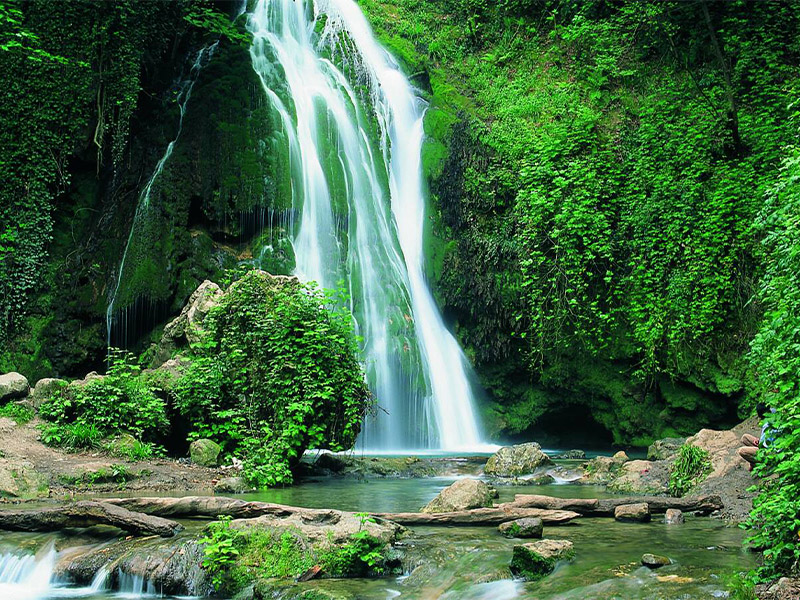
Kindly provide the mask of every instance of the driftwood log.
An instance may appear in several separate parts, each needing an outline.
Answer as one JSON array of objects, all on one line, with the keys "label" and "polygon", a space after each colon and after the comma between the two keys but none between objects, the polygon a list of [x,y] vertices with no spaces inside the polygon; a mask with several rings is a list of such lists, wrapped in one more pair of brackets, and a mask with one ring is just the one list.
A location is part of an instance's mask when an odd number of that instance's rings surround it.
[{"label": "driftwood log", "polygon": [[89,501],[80,501],[63,506],[21,510],[0,510],[0,529],[12,531],[49,532],[71,527],[88,527],[98,525],[107,525],[116,527],[135,535],[157,535],[163,537],[171,537],[183,529],[179,523],[155,516],[134,512],[122,507],[103,502]]},{"label": "driftwood log", "polygon": [[[261,502],[253,502],[217,496],[193,496],[181,498],[143,497],[136,498],[104,499],[103,501],[141,512],[164,517],[189,518],[215,518],[220,515],[231,516],[235,518],[251,518],[267,515],[286,517],[299,513],[306,519],[313,519],[316,514],[324,516],[331,511],[323,509],[311,509]],[[371,513],[372,517],[380,518],[406,525],[442,524],[447,525],[493,525],[524,517],[541,517],[545,523],[555,524],[567,522],[580,516],[577,512],[520,507],[507,503],[497,507],[476,509],[445,513]]]},{"label": "driftwood log", "polygon": [[579,513],[566,510],[556,510],[533,508],[529,508],[514,506],[510,503],[505,503],[498,506],[489,508],[479,508],[461,511],[438,513],[373,513],[372,516],[386,519],[402,525],[497,525],[505,522],[528,517],[537,517],[547,524],[559,524],[566,523],[581,516]]},{"label": "driftwood log", "polygon": [[517,494],[513,502],[508,504],[519,507],[549,510],[564,510],[573,511],[582,515],[599,517],[614,516],[614,511],[616,507],[623,505],[644,503],[648,504],[651,513],[660,514],[671,508],[704,513],[709,513],[724,507],[720,497],[715,495],[698,497],[676,498],[653,496],[612,498],[608,499],[576,499],[558,498],[541,495]]},{"label": "driftwood log", "polygon": [[180,518],[210,518],[215,519],[219,516],[229,516],[239,519],[253,518],[268,515],[278,517],[288,517],[299,513],[311,519],[316,515],[323,517],[330,513],[330,509],[311,509],[264,502],[248,501],[218,496],[187,496],[174,498],[163,497],[103,498],[102,502],[151,515]]}]

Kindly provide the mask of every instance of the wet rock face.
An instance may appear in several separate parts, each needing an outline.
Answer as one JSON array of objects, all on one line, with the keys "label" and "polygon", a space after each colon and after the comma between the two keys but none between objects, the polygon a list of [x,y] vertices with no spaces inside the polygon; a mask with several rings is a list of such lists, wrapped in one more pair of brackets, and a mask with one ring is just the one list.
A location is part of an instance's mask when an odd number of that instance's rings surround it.
[{"label": "wet rock face", "polygon": [[639,495],[659,495],[667,492],[669,476],[667,463],[642,460],[627,461],[619,467],[613,474],[613,478],[608,482],[608,489],[615,492]]},{"label": "wet rock face", "polygon": [[500,477],[512,477],[534,473],[537,467],[553,465],[552,461],[542,450],[538,443],[532,442],[518,445],[503,447],[490,457],[484,469],[485,474]]},{"label": "wet rock face", "polygon": [[541,538],[543,531],[543,522],[541,518],[523,518],[500,524],[498,527],[499,532],[505,537],[510,538]]},{"label": "wet rock face", "polygon": [[651,569],[656,569],[671,564],[671,561],[668,557],[647,553],[642,556],[641,560],[641,564]]},{"label": "wet rock face", "polygon": [[572,542],[564,540],[556,540],[544,539],[539,541],[514,546],[510,570],[516,576],[529,581],[535,581],[543,578],[552,572],[559,560],[568,560],[574,557],[574,547]]},{"label": "wet rock face", "polygon": [[208,439],[200,439],[193,442],[190,446],[190,455],[192,462],[198,465],[206,467],[217,467],[219,460],[219,455],[221,451],[221,447],[213,441]]},{"label": "wet rock face", "polygon": [[665,523],[670,525],[681,524],[685,522],[684,516],[681,510],[677,509],[667,509],[665,516]]},{"label": "wet rock face", "polygon": [[679,438],[666,438],[656,441],[648,447],[647,460],[651,461],[666,460],[675,458],[680,448],[685,442],[687,438]]},{"label": "wet rock face", "polygon": [[432,500],[422,508],[422,512],[431,513],[452,512],[458,510],[468,510],[472,508],[479,508],[492,505],[492,500],[495,496],[496,492],[482,481],[475,479],[460,479],[452,485],[446,487]]},{"label": "wet rock face", "polygon": [[615,508],[614,515],[615,520],[623,522],[649,522],[651,518],[649,507],[647,503],[637,503],[635,504],[628,504],[619,506]]},{"label": "wet rock face", "polygon": [[0,375],[0,404],[15,399],[23,398],[27,396],[29,392],[29,384],[27,378],[19,373],[13,372]]}]

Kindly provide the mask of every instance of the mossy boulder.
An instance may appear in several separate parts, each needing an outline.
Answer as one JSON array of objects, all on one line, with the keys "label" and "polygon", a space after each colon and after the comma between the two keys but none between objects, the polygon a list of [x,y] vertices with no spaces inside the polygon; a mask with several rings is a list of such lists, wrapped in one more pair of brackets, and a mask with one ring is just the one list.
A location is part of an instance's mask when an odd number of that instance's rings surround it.
[{"label": "mossy boulder", "polygon": [[663,556],[649,553],[645,553],[641,559],[641,564],[651,569],[656,569],[661,567],[670,565],[672,560],[667,557]]},{"label": "mossy boulder", "polygon": [[510,564],[510,569],[513,574],[528,581],[537,581],[549,575],[555,568],[558,561],[563,560],[571,560],[574,556],[574,546],[572,542],[565,540],[558,540],[544,539],[538,541],[514,546],[512,560]]},{"label": "mossy boulder", "polygon": [[29,391],[29,384],[27,378],[21,374],[16,372],[10,372],[0,376],[0,402],[6,402],[10,400],[27,397]]},{"label": "mossy boulder", "polygon": [[53,378],[46,378],[38,380],[29,398],[34,409],[38,409],[42,402],[50,399],[64,387],[69,383],[63,379]]},{"label": "mossy boulder", "polygon": [[49,496],[49,480],[47,476],[35,470],[33,464],[27,461],[0,459],[0,497],[22,498],[24,499],[45,497]]},{"label": "mossy boulder", "polygon": [[647,460],[654,461],[673,459],[677,454],[680,448],[685,443],[686,438],[673,437],[657,440],[648,447]]},{"label": "mossy boulder", "polygon": [[472,479],[461,479],[444,489],[420,511],[424,513],[436,513],[466,510],[491,506],[495,491],[483,481]]},{"label": "mossy boulder", "polygon": [[123,433],[116,437],[108,444],[107,449],[112,455],[119,456],[130,456],[136,447],[138,443],[135,437],[127,433]]},{"label": "mossy boulder", "polygon": [[541,446],[533,441],[528,443],[500,448],[496,453],[489,458],[484,469],[485,474],[500,477],[513,477],[532,473],[539,467],[553,465],[551,459],[541,450]]},{"label": "mossy boulder", "polygon": [[207,439],[200,439],[193,442],[190,446],[190,456],[193,463],[205,467],[216,467],[219,463],[219,456],[222,448],[214,441]]},{"label": "mossy boulder", "polygon": [[543,522],[541,518],[531,517],[527,517],[503,523],[498,526],[498,530],[503,537],[512,538],[541,538],[543,531]]}]

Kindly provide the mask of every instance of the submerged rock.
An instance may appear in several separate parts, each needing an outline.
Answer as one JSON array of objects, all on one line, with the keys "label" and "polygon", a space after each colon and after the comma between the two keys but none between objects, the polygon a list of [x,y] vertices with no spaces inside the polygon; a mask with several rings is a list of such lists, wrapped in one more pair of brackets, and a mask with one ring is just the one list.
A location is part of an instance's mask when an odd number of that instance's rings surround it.
[{"label": "submerged rock", "polygon": [[221,447],[214,441],[207,439],[200,439],[193,442],[190,446],[190,455],[192,462],[198,465],[206,467],[214,467],[218,466],[219,455],[221,451]]},{"label": "submerged rock", "polygon": [[29,391],[29,384],[27,378],[21,374],[16,372],[10,372],[0,376],[0,402],[4,402],[15,399],[27,397]]},{"label": "submerged rock", "polygon": [[676,456],[680,448],[685,443],[686,438],[673,437],[657,440],[648,447],[647,460],[651,461],[670,460]]},{"label": "submerged rock", "polygon": [[684,524],[685,520],[684,516],[681,510],[672,508],[666,510],[665,517],[665,524]]},{"label": "submerged rock", "polygon": [[246,483],[243,477],[234,476],[236,477],[224,477],[214,484],[214,493],[228,493],[239,494],[253,491],[254,488]]},{"label": "submerged rock", "polygon": [[382,477],[415,478],[430,477],[440,475],[451,468],[449,462],[440,460],[422,459],[415,457],[370,457],[334,454],[322,452],[313,464],[301,463],[309,475],[333,475],[357,477]]},{"label": "submerged rock", "polygon": [[498,530],[504,537],[513,538],[541,538],[543,531],[543,522],[541,518],[527,517],[503,523],[498,526]]},{"label": "submerged rock", "polygon": [[552,572],[559,560],[568,560],[574,557],[574,547],[572,542],[565,540],[558,540],[544,539],[536,542],[514,546],[512,560],[510,566],[511,572],[516,576],[529,581],[535,581],[543,578]]},{"label": "submerged rock", "polygon": [[568,460],[585,459],[586,455],[585,451],[578,449],[573,449],[564,452],[555,456],[554,458],[559,459]]},{"label": "submerged rock", "polygon": [[473,479],[462,479],[445,488],[420,511],[424,513],[434,513],[458,511],[491,506],[496,493],[492,488],[482,481]]},{"label": "submerged rock", "polygon": [[652,569],[656,569],[661,567],[666,566],[671,564],[671,560],[668,557],[647,553],[642,556],[641,561],[642,565]]},{"label": "submerged rock", "polygon": [[647,503],[637,503],[633,504],[620,505],[615,508],[614,515],[615,520],[622,522],[648,522],[651,518],[651,514]]},{"label": "submerged rock", "polygon": [[512,477],[534,473],[537,467],[553,465],[552,461],[541,449],[539,443],[532,442],[528,443],[500,448],[496,453],[489,458],[484,469],[485,474],[501,477]]}]

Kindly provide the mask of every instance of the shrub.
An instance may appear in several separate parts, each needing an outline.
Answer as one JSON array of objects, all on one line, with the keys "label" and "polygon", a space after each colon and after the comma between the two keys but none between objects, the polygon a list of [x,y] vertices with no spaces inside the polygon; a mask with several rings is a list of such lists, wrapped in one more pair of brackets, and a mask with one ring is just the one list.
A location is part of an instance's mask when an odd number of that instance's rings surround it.
[{"label": "shrub", "polygon": [[34,417],[34,413],[29,407],[15,403],[10,403],[0,407],[0,417],[4,417],[12,419],[19,425],[25,424],[31,421]]},{"label": "shrub", "polygon": [[204,323],[204,340],[193,346],[191,364],[172,388],[177,409],[193,428],[190,438],[206,437],[218,442],[226,453],[240,456],[244,461],[244,475],[248,481],[260,487],[292,483],[291,467],[308,447],[338,451],[349,448],[354,444],[371,399],[358,358],[358,349],[349,312],[315,287],[287,278],[276,278],[259,271],[252,271],[231,285],[216,307],[211,309]]},{"label": "shrub", "polygon": [[76,448],[95,446],[103,437],[126,432],[144,440],[157,441],[168,426],[165,402],[155,394],[154,390],[140,374],[140,368],[134,364],[132,354],[122,351],[113,351],[110,357],[107,376],[89,381],[86,385],[65,387],[57,394],[43,402],[39,410],[42,417],[62,429],[60,436],[52,426],[46,426],[43,432],[43,440],[51,445],[64,445]]},{"label": "shrub", "polygon": [[711,470],[710,454],[705,450],[696,446],[685,444],[680,448],[678,457],[670,467],[669,490],[670,495],[674,497],[682,497],[697,485],[702,482]]}]

